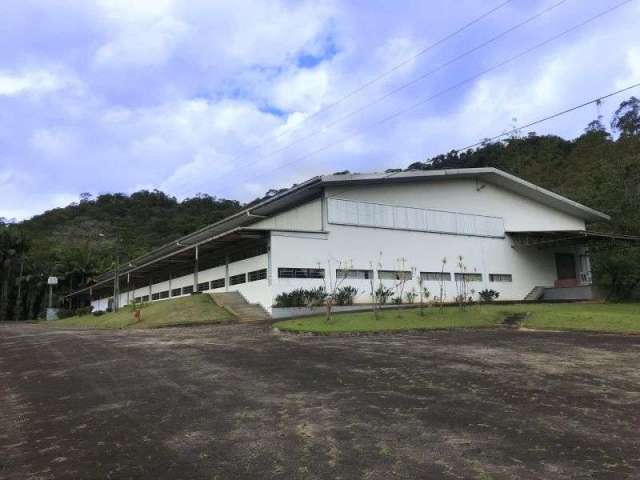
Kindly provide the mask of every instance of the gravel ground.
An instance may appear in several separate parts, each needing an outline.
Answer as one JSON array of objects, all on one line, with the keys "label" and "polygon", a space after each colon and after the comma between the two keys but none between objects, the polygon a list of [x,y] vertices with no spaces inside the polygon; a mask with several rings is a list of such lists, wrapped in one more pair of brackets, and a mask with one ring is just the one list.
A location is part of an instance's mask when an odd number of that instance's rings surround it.
[{"label": "gravel ground", "polygon": [[145,331],[73,331],[25,324],[0,326],[0,478],[5,479],[321,479],[456,478],[499,479],[640,478],[640,337],[501,330],[447,331],[405,334],[340,337],[297,336],[273,333],[269,326],[231,325]]}]

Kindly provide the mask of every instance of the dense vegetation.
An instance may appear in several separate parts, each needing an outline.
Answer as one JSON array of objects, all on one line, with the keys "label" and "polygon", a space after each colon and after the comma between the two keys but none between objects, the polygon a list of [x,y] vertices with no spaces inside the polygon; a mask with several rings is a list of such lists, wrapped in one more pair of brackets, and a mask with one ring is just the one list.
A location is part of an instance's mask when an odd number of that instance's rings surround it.
[{"label": "dense vegetation", "polygon": [[120,243],[121,259],[133,258],[204,226],[215,222],[241,209],[241,204],[236,201],[220,199],[206,195],[199,195],[181,202],[159,191],[140,191],[129,195],[117,194],[103,194],[94,199],[88,194],[82,194],[78,203],[48,211],[18,224],[10,224],[0,220],[0,260],[2,267],[0,271],[0,319],[33,319],[42,314],[46,306],[47,276],[59,276],[61,285],[57,290],[62,293],[85,285],[93,276],[110,268],[115,257],[116,244]]},{"label": "dense vegetation", "polygon": [[[174,198],[158,191],[140,191],[131,195],[103,194],[94,199],[88,194],[82,194],[78,203],[49,211],[17,224],[0,221],[0,320],[34,318],[42,314],[46,300],[46,276],[53,275],[60,277],[64,291],[86,284],[95,274],[109,268],[113,260],[117,234],[121,237],[124,256],[131,258],[238,211],[241,207],[239,202],[202,195],[179,202]],[[524,132],[499,142],[488,142],[479,148],[464,152],[454,151],[410,165],[409,169],[465,168],[491,166],[499,168],[609,214],[614,218],[611,222],[591,225],[590,229],[640,236],[640,101],[633,97],[621,104],[612,120],[610,132],[599,119],[589,124],[583,134],[572,141],[553,136]],[[611,298],[628,298],[640,282],[640,247],[610,245],[593,250],[594,268],[597,281],[605,287]],[[278,193],[270,190],[267,196]]]}]

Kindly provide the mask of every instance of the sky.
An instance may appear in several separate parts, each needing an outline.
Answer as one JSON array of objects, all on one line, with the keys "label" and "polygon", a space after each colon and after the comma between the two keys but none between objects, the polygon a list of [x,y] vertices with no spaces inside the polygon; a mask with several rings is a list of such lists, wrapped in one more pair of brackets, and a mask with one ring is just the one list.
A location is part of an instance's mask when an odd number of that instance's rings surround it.
[{"label": "sky", "polygon": [[[460,0],[452,3],[420,0],[234,1],[194,0],[2,0],[0,12],[0,217],[19,220],[78,201],[80,193],[130,192],[155,188],[181,199],[200,193],[247,202],[273,188],[282,188],[320,174],[344,170],[364,172],[398,168],[461,147],[640,81],[640,1],[634,0],[580,27],[571,29],[623,0]],[[639,89],[537,126],[534,131],[574,138],[600,113],[607,123],[619,103]]]}]

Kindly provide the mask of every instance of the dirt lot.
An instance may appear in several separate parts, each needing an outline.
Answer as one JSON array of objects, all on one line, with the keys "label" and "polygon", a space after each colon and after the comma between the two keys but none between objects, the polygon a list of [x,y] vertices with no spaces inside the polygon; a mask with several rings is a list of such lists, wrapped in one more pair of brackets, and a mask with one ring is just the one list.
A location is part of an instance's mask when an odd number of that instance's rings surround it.
[{"label": "dirt lot", "polygon": [[517,332],[504,330],[436,332],[385,336],[323,337],[277,335],[266,327],[234,325],[149,331],[58,331],[30,325],[0,326],[0,478],[138,479],[335,478],[349,479],[426,478],[640,478],[640,338],[604,335]]}]

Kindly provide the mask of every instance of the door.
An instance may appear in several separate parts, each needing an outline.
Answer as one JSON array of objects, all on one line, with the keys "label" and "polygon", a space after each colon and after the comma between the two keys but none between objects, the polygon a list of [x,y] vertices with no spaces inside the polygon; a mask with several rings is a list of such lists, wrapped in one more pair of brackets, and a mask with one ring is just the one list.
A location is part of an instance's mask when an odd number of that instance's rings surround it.
[{"label": "door", "polygon": [[556,265],[558,278],[559,280],[568,279],[576,279],[576,269],[575,256],[572,254],[556,253]]}]

